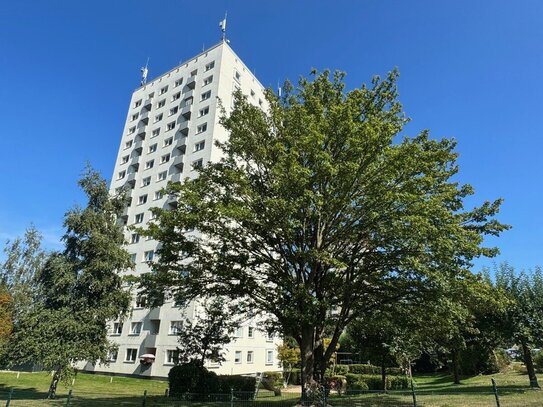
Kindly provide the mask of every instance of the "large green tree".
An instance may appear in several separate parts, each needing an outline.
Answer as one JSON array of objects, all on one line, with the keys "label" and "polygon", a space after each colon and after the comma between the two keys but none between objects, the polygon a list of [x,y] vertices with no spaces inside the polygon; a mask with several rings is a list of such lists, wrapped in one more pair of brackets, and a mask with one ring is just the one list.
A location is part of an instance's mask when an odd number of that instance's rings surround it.
[{"label": "large green tree", "polygon": [[521,346],[524,362],[526,366],[531,387],[540,388],[537,378],[532,353],[534,348],[543,346],[543,271],[539,266],[532,272],[516,272],[513,266],[503,262],[495,269],[496,286],[504,290],[511,300],[506,312],[506,317],[504,321],[504,335],[509,338],[509,345],[515,344]]},{"label": "large green tree", "polygon": [[48,397],[54,398],[58,382],[64,374],[70,371],[74,363],[84,360],[88,361],[107,360],[108,353],[114,347],[108,340],[106,322],[127,313],[129,309],[130,299],[128,292],[122,289],[122,280],[119,273],[131,266],[130,256],[123,247],[124,240],[122,228],[117,223],[117,217],[123,210],[125,203],[124,196],[110,197],[105,181],[94,170],[88,169],[79,183],[89,200],[85,208],[77,207],[66,213],[64,223],[66,231],[63,237],[66,249],[62,252],[55,252],[50,255],[35,279],[36,292],[32,306],[23,313],[15,324],[10,346],[11,363],[18,364],[27,362],[36,363],[54,371]]},{"label": "large green tree", "polygon": [[[473,257],[496,254],[496,249],[482,247],[484,234],[497,235],[507,227],[493,219],[501,201],[487,202],[471,210],[464,209],[463,200],[474,192],[472,188],[450,179],[458,173],[456,143],[451,139],[433,140],[426,131],[414,137],[399,137],[408,120],[403,113],[396,87],[397,72],[392,72],[384,79],[374,78],[371,84],[348,92],[344,88],[344,74],[314,73],[313,79],[301,78],[297,87],[285,84],[283,97],[267,92],[268,107],[264,112],[237,91],[233,111],[224,113],[220,123],[229,134],[228,139],[214,147],[222,150],[223,158],[200,169],[198,178],[179,184],[170,184],[167,192],[178,199],[174,210],[156,210],[156,220],[149,228],[149,233],[160,242],[159,257],[152,279],[147,280],[146,288],[151,294],[170,289],[180,302],[204,295],[222,295],[237,299],[251,309],[271,316],[279,331],[295,339],[301,350],[303,389],[312,388],[322,381],[327,364],[346,325],[356,316],[400,299],[420,298],[443,280],[459,273],[466,273]],[[331,337],[330,345],[325,350],[324,340]]]}]

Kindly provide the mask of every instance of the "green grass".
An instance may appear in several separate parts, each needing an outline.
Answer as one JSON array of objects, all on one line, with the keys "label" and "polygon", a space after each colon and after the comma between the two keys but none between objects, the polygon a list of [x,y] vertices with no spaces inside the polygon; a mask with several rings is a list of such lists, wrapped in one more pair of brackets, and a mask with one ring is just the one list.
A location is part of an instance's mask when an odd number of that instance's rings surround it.
[{"label": "green grass", "polygon": [[[163,397],[168,383],[161,381],[107,376],[79,373],[73,385],[60,384],[58,390],[58,399],[53,401],[45,400],[51,377],[48,373],[20,373],[19,378],[15,372],[0,372],[0,406],[3,406],[10,389],[13,389],[13,399],[9,407],[26,406],[66,406],[68,389],[72,387],[73,393],[72,406],[141,406],[143,401],[143,391],[147,390],[147,406],[231,407],[230,401],[213,403],[205,402],[182,403]],[[463,379],[461,385],[453,385],[450,376],[444,374],[422,375],[416,377],[418,405],[424,407],[491,407],[496,405],[490,379],[494,377],[498,385],[502,407],[543,407],[543,391],[529,390],[527,375],[519,371],[511,371],[488,376],[480,376]],[[412,407],[412,394],[408,391],[399,392],[393,391],[386,394],[372,393],[346,397],[330,396],[328,400],[329,407]],[[234,402],[234,407],[291,407],[297,404],[299,392],[284,392],[281,397],[274,397],[272,392],[260,391],[257,403],[240,401]]]}]

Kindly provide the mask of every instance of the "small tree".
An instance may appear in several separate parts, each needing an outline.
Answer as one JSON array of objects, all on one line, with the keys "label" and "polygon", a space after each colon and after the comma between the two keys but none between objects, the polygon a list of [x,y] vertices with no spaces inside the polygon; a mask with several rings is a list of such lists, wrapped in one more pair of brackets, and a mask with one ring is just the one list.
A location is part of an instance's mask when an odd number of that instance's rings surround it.
[{"label": "small tree", "polygon": [[531,387],[539,388],[532,352],[533,348],[543,344],[543,273],[541,267],[536,267],[535,271],[531,273],[524,272],[516,273],[514,267],[502,262],[495,270],[496,280],[496,286],[504,290],[511,300],[510,304],[506,311],[505,326],[505,335],[521,346],[524,362],[526,366]]},{"label": "small tree", "polygon": [[76,208],[66,213],[64,223],[66,232],[63,238],[65,249],[62,253],[56,252],[51,254],[35,278],[36,293],[34,302],[31,307],[24,311],[16,322],[9,346],[12,364],[32,362],[41,364],[44,368],[55,370],[47,397],[55,398],[57,385],[60,379],[72,370],[73,363],[83,360],[93,362],[100,360],[105,361],[113,346],[108,340],[108,327],[106,322],[128,313],[131,296],[122,287],[122,281],[119,273],[132,265],[129,255],[123,247],[124,239],[122,228],[116,222],[126,202],[123,196],[110,197],[105,181],[92,169],[88,168],[79,183],[89,200],[85,209]]},{"label": "small tree", "polygon": [[233,338],[233,333],[238,324],[232,319],[233,311],[227,305],[223,298],[214,298],[203,302],[202,312],[198,312],[196,316],[191,320],[187,319],[183,322],[177,334],[180,345],[178,348],[179,354],[179,362],[186,363],[192,361],[198,362],[202,367],[207,360],[220,363],[225,361],[225,354],[224,345],[228,344]]}]

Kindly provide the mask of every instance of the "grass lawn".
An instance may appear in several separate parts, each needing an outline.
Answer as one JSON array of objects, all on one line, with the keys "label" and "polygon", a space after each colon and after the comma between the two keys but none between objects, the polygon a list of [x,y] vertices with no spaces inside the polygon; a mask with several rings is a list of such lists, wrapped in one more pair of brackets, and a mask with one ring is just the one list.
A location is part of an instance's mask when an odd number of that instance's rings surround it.
[{"label": "grass lawn", "polygon": [[[48,373],[20,373],[19,378],[15,372],[0,372],[0,406],[4,405],[10,390],[13,389],[13,398],[10,407],[25,406],[65,406],[69,387],[73,389],[71,406],[143,406],[143,391],[147,390],[146,406],[232,407],[230,401],[212,403],[206,402],[178,402],[164,397],[168,382],[160,381],[106,376],[78,373],[74,385],[59,384],[58,399],[54,401],[45,400],[51,377]],[[416,377],[418,406],[431,407],[491,407],[496,405],[490,379],[494,377],[498,385],[502,407],[543,407],[543,392],[529,390],[527,376],[524,372],[512,371],[488,376],[480,376],[463,379],[461,385],[453,385],[450,376],[442,374],[422,375]],[[412,394],[408,391],[392,391],[387,394],[373,393],[339,397],[332,394],[328,399],[328,404],[333,407],[408,407],[413,405]],[[299,397],[299,392],[283,392],[283,396],[276,397],[270,392],[260,390],[257,402],[234,401],[233,407],[274,407],[290,407],[295,405]]]}]

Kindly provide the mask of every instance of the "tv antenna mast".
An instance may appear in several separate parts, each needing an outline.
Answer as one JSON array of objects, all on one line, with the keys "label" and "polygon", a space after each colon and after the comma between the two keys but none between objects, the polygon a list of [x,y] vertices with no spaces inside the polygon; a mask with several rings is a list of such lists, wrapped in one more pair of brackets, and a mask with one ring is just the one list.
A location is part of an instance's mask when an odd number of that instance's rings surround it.
[{"label": "tv antenna mast", "polygon": [[148,66],[149,58],[148,56],[146,63],[144,67],[140,68],[141,74],[142,72],[141,83],[139,83],[143,86],[144,85],[147,83],[148,70]]},{"label": "tv antenna mast", "polygon": [[226,34],[227,16],[227,12],[225,12],[225,14],[224,18],[219,24],[222,34],[222,41],[225,42],[229,43],[229,40],[226,39]]}]

